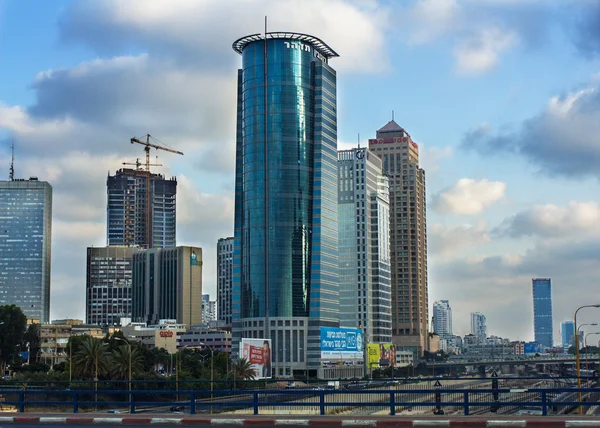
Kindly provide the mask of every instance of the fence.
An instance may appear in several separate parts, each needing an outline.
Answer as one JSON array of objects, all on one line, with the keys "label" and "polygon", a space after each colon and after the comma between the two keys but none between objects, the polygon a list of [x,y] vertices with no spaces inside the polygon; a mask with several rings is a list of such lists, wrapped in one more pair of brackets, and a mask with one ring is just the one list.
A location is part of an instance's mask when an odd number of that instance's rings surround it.
[{"label": "fence", "polygon": [[[215,382],[210,390],[210,382],[181,381],[179,386],[172,382],[156,382],[155,388],[143,389],[153,383],[148,381],[132,382],[131,391],[127,382],[99,384],[97,390],[89,387],[90,383],[72,383],[65,385],[59,382],[43,385],[0,383],[1,406],[13,406],[15,411],[74,412],[105,411],[134,413],[147,412],[183,411],[190,413],[235,414],[316,414],[388,415],[426,413],[470,415],[491,412],[507,415],[522,412],[543,415],[558,415],[567,413],[580,405],[586,409],[599,405],[600,391],[593,379],[583,379],[584,387],[577,390],[575,378],[511,378],[483,379],[445,378],[409,380],[404,383],[389,382],[383,383],[355,382],[341,383],[341,389],[329,389],[318,384],[296,388],[280,388],[281,384],[267,384],[263,382],[243,383],[236,390]],[[191,388],[176,388],[183,385],[197,385]],[[582,402],[577,401],[581,391]]]}]

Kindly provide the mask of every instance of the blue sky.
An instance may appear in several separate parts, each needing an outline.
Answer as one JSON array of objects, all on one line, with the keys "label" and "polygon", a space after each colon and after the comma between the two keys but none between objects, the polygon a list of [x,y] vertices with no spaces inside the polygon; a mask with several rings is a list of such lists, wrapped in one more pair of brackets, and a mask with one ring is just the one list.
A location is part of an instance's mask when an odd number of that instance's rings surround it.
[{"label": "blue sky", "polygon": [[[231,50],[231,43],[240,36],[262,31],[264,14],[269,16],[269,29],[310,33],[323,39],[341,55],[330,63],[338,72],[338,132],[340,149],[353,146],[359,134],[363,144],[395,114],[395,119],[420,145],[421,163],[427,174],[430,305],[436,299],[449,299],[454,311],[454,330],[461,334],[469,333],[469,311],[481,311],[487,316],[489,333],[516,339],[533,339],[531,277],[553,277],[555,341],[559,341],[559,325],[580,304],[600,301],[600,200],[598,193],[600,146],[600,4],[591,0],[414,0],[401,2],[366,0],[244,1],[192,0],[20,1],[0,0],[0,140],[15,139],[17,176],[35,175],[52,183],[55,192],[53,246],[52,317],[84,317],[85,247],[105,244],[105,174],[144,154],[129,144],[129,138],[149,133],[186,154],[181,158],[158,152],[163,174],[178,176],[178,243],[204,247],[204,288],[215,297],[216,240],[232,234],[233,144],[235,136],[235,79],[241,58]],[[8,176],[9,143],[2,141],[0,159]],[[592,321],[600,317],[592,312],[582,315]]]}]

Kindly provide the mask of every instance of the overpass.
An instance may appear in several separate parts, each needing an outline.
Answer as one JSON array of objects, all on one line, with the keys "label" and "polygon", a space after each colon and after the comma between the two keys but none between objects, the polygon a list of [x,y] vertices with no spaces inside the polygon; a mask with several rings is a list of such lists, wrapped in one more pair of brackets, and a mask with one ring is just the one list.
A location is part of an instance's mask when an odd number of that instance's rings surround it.
[{"label": "overpass", "polygon": [[[528,359],[495,359],[474,361],[474,360],[440,362],[426,362],[426,368],[448,368],[470,366],[486,366],[501,365],[505,366],[524,365],[533,365],[544,364],[548,365],[563,364],[575,364],[576,361],[574,356],[572,357],[550,358]],[[589,363],[596,364],[599,358],[599,354],[589,354],[588,359]],[[579,358],[582,363],[585,361],[585,354]]]}]

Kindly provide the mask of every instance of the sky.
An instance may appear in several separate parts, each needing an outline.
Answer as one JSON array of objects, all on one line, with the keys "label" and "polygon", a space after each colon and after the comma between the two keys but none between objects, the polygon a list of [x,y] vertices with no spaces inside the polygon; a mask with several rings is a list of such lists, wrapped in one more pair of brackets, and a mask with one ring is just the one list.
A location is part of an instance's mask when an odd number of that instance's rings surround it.
[{"label": "sky", "polygon": [[[204,252],[204,291],[216,297],[216,242],[233,234],[234,155],[237,71],[242,61],[230,46],[238,37],[262,32],[267,15],[269,30],[309,33],[322,39],[341,55],[329,62],[337,71],[339,149],[362,145],[393,117],[420,146],[420,164],[426,170],[429,300],[448,299],[452,305],[455,335],[470,333],[470,312],[482,312],[487,316],[488,334],[533,341],[532,277],[552,277],[555,343],[560,341],[560,322],[571,318],[576,307],[600,301],[600,3],[593,0],[291,0],[287,1],[157,0],[0,0],[0,179],[8,179],[11,141],[15,141],[16,177],[36,176],[51,183],[54,190],[52,251],[51,318],[84,318],[86,247],[106,245],[106,175],[145,154],[128,139],[150,133],[167,146],[186,153],[182,156],[153,151],[162,167],[153,170],[178,179],[178,245],[200,245]],[[579,323],[600,321],[600,311],[589,309],[580,312]]]}]

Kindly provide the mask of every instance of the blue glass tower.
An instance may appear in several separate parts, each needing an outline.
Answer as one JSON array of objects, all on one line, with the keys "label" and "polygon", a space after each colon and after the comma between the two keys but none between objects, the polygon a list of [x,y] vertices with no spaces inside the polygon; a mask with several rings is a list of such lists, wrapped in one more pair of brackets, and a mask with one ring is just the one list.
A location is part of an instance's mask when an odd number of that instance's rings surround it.
[{"label": "blue glass tower", "polygon": [[0,181],[0,305],[11,304],[18,306],[28,318],[38,319],[42,322],[49,322],[50,296],[51,251],[52,199],[52,188],[50,184],[33,177],[28,180],[19,179],[10,181]]},{"label": "blue glass tower", "polygon": [[570,320],[562,321],[561,325],[562,347],[564,348],[568,348],[575,345],[575,338],[574,321]]},{"label": "blue glass tower", "polygon": [[284,376],[320,370],[320,326],[339,327],[337,228],[337,162],[336,73],[328,64],[328,60],[339,55],[318,38],[299,33],[267,33],[247,36],[235,41],[232,48],[242,56],[242,67],[238,72],[238,99],[236,161],[234,254],[232,312],[234,346],[241,337],[272,339],[273,361],[276,375]]},{"label": "blue glass tower", "polygon": [[553,347],[553,333],[552,310],[552,301],[551,278],[538,278],[532,280],[534,315],[534,328],[535,342],[541,345],[545,348]]}]

